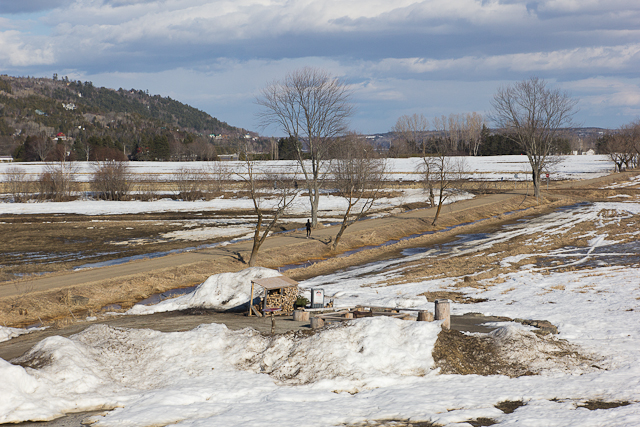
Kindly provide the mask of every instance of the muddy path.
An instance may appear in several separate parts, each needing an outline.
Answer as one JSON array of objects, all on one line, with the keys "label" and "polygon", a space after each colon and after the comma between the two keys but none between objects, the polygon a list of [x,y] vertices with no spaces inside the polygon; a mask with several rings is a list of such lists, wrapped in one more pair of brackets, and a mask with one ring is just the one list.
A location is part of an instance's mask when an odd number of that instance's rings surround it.
[{"label": "muddy path", "polygon": [[[285,272],[288,276],[299,280],[394,256],[404,248],[448,242],[458,234],[484,232],[526,216],[543,214],[561,206],[584,200],[604,200],[617,190],[602,190],[611,182],[625,180],[636,175],[629,173],[591,180],[557,185],[557,191],[545,192],[543,200],[537,201],[525,189],[479,196],[444,207],[439,222],[435,227],[431,225],[435,209],[416,209],[385,217],[361,221],[348,228],[337,252],[332,252],[329,245],[338,227],[325,227],[314,230],[311,239],[306,239],[302,231],[283,233],[269,238],[260,250],[259,265],[275,268],[313,260],[312,264]],[[41,322],[60,327],[74,318],[100,313],[102,307],[111,303],[120,304],[123,310],[150,295],[171,289],[191,286],[200,283],[213,273],[246,269],[251,246],[250,241],[126,263],[120,265],[70,272],[64,271],[38,278],[0,283],[0,322],[8,326],[23,326]],[[576,195],[572,193],[572,189],[588,190]],[[349,254],[353,250],[363,247],[367,249]]]}]

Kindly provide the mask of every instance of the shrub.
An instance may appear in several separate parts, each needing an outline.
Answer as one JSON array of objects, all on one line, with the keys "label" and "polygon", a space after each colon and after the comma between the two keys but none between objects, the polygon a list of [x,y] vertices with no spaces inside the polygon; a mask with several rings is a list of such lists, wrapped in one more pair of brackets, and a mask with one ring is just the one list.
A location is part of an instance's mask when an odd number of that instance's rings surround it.
[{"label": "shrub", "polygon": [[188,201],[194,201],[203,198],[207,185],[207,174],[202,170],[192,168],[184,167],[175,172],[174,179],[178,195],[182,199]]},{"label": "shrub", "polygon": [[6,172],[7,180],[6,185],[7,191],[12,197],[13,202],[18,203],[25,202],[30,196],[30,190],[32,185],[32,181],[28,177],[24,169],[17,167],[11,167]]},{"label": "shrub", "polygon": [[97,197],[106,200],[118,201],[125,200],[131,188],[131,181],[129,175],[128,166],[125,162],[113,160],[105,160],[107,161],[97,162],[94,171],[91,182],[91,190],[96,193]]},{"label": "shrub", "polygon": [[62,162],[54,164],[47,164],[44,171],[40,176],[39,181],[39,197],[42,199],[57,201],[69,200],[72,194],[74,182],[73,175],[74,165],[68,162]]}]

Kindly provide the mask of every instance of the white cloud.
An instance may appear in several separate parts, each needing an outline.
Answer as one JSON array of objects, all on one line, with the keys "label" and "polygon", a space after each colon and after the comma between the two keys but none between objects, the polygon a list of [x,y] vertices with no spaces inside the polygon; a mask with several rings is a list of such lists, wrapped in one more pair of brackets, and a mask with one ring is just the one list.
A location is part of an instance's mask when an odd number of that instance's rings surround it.
[{"label": "white cloud", "polygon": [[588,105],[600,108],[623,107],[628,107],[636,110],[640,108],[640,79],[593,78],[578,81],[567,84],[567,87],[573,91],[583,94],[581,98],[583,105]]},{"label": "white cloud", "polygon": [[371,62],[369,66],[385,73],[394,73],[403,72],[416,74],[431,73],[453,70],[459,73],[480,71],[491,72],[498,70],[506,70],[518,72],[530,72],[554,70],[559,73],[565,73],[569,71],[596,70],[629,70],[636,69],[640,63],[640,44],[630,44],[632,45],[591,47],[544,52],[521,53],[480,57],[468,56],[457,58],[440,59],[424,58],[386,58],[376,62]]},{"label": "white cloud", "polygon": [[35,65],[51,64],[54,63],[54,55],[50,44],[43,38],[32,39],[30,43],[23,41],[22,35],[19,31],[13,30],[0,32],[0,63],[6,66],[21,67]]},{"label": "white cloud", "polygon": [[538,10],[545,11],[569,13],[584,13],[603,12],[607,13],[613,10],[633,10],[640,11],[639,3],[635,0],[543,0],[538,2]]}]

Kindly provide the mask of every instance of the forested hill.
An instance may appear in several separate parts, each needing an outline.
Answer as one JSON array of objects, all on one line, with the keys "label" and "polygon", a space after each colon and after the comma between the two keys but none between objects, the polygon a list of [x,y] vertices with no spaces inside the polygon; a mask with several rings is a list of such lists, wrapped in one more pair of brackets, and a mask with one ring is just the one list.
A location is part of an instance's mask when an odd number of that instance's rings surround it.
[{"label": "forested hill", "polygon": [[74,140],[85,141],[90,138],[107,138],[126,148],[133,147],[137,142],[163,134],[170,140],[174,139],[189,143],[198,139],[206,140],[214,135],[232,138],[246,133],[245,129],[236,128],[204,112],[175,100],[135,89],[112,89],[94,86],[91,82],[72,81],[67,78],[58,79],[55,75],[53,79],[45,78],[15,77],[1,75],[0,80],[0,155],[6,155],[8,151],[14,150],[30,136],[52,138],[61,133]]}]

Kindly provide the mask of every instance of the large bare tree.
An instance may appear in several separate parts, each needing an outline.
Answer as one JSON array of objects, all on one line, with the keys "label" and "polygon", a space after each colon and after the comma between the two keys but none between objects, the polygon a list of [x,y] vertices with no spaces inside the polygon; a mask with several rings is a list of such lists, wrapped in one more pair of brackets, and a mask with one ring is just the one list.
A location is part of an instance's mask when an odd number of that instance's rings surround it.
[{"label": "large bare tree", "polygon": [[637,160],[640,138],[640,125],[637,123],[630,123],[622,126],[612,134],[606,135],[606,143],[604,147],[610,158],[614,162],[616,171],[620,172],[635,166]]},{"label": "large bare tree", "polygon": [[311,207],[312,226],[316,227],[320,188],[326,175],[329,150],[336,137],[345,134],[347,127],[347,121],[354,111],[350,102],[351,90],[346,83],[322,69],[306,67],[289,73],[281,80],[272,82],[262,90],[256,101],[262,108],[258,116],[261,126],[266,127],[275,125],[289,136],[299,140],[304,140],[308,146],[309,154],[303,153],[302,145],[297,147],[297,157],[305,179]]},{"label": "large bare tree", "polygon": [[550,157],[555,151],[555,141],[561,129],[574,125],[572,120],[576,110],[577,100],[572,99],[567,93],[560,90],[550,88],[545,81],[536,77],[500,88],[494,96],[492,102],[493,111],[492,118],[496,125],[503,129],[507,137],[516,143],[527,155],[532,171],[532,176],[535,197],[540,197],[540,189],[541,175],[546,168]]},{"label": "large bare tree", "polygon": [[340,139],[335,159],[332,163],[331,170],[339,195],[344,198],[347,203],[341,226],[332,245],[332,250],[335,250],[346,228],[363,217],[372,207],[384,183],[385,161],[376,154],[373,148],[362,136],[355,134],[350,134]]}]

